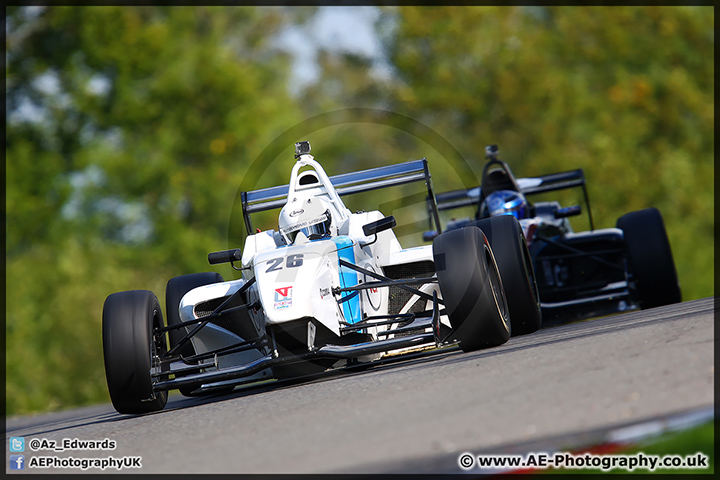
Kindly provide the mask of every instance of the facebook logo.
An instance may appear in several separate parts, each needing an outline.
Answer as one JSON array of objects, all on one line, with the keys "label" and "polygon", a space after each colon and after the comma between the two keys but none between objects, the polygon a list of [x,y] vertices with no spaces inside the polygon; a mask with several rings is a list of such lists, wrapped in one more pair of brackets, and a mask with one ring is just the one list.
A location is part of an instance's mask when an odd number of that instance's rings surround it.
[{"label": "facebook logo", "polygon": [[11,455],[10,458],[10,469],[13,470],[23,470],[24,468],[24,455]]},{"label": "facebook logo", "polygon": [[25,444],[25,442],[24,437],[12,437],[11,436],[9,444],[10,442],[9,448],[11,452],[24,452]]}]

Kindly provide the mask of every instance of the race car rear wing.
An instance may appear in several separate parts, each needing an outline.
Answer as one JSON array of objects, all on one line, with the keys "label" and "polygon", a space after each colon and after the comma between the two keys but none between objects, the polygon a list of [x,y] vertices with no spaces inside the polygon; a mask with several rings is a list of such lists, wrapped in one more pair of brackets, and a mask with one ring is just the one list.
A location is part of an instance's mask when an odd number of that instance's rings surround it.
[{"label": "race car rear wing", "polygon": [[[570,171],[562,172],[535,177],[523,178],[516,179],[521,192],[526,196],[575,187],[582,187],[585,202],[587,206],[591,229],[594,229],[583,169],[577,169]],[[435,194],[436,210],[448,210],[468,206],[477,205],[481,196],[480,186],[475,188],[456,190]],[[430,209],[430,199],[428,199],[428,209]]]},{"label": "race car rear wing", "polygon": [[[428,209],[435,223],[437,230],[441,229],[437,205],[426,158],[418,160],[349,173],[341,174],[329,177],[338,194],[342,196],[420,181],[424,181],[427,187],[428,199]],[[285,185],[245,192],[241,192],[242,210],[245,223],[248,234],[254,233],[250,216],[253,213],[280,208],[286,203],[289,185]]]}]

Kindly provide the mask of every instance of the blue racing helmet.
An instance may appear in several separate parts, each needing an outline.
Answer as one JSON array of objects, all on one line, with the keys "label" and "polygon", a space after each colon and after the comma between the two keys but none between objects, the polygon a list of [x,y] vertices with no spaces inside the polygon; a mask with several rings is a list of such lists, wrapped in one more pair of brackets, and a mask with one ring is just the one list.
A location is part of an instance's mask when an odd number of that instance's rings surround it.
[{"label": "blue racing helmet", "polygon": [[484,205],[481,210],[485,216],[512,215],[519,219],[526,218],[529,213],[528,203],[523,195],[517,191],[509,190],[499,190],[489,194],[484,201]]}]

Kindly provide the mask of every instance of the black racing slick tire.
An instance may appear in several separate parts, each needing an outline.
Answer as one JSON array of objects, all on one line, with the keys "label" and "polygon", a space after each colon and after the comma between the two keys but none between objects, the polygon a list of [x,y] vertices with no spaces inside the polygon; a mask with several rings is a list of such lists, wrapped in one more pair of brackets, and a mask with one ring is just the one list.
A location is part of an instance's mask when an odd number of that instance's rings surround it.
[{"label": "black racing slick tire", "polygon": [[433,240],[433,255],[440,289],[447,314],[453,331],[450,335],[458,341],[460,349],[466,352],[497,346],[506,342],[512,333],[508,306],[497,265],[490,246],[483,232],[477,226],[442,233]]},{"label": "black racing slick tire", "polygon": [[470,223],[481,229],[487,238],[497,263],[508,304],[513,336],[528,334],[537,331],[542,326],[542,316],[538,290],[532,262],[521,225],[515,217],[508,215],[501,215]]},{"label": "black racing slick tire", "polygon": [[[204,272],[184,275],[172,278],[168,282],[166,288],[166,306],[167,322],[168,326],[176,325],[180,323],[179,309],[180,301],[186,293],[195,288],[224,281],[223,277],[218,272]],[[168,331],[171,348],[179,342],[188,332],[187,328],[181,328]],[[193,344],[189,341],[181,347],[178,352],[182,357],[189,357],[196,354]],[[200,394],[193,394],[194,387],[181,387],[179,390],[182,395],[187,396],[197,396]],[[233,386],[222,389],[220,393],[233,390]],[[218,393],[217,389],[208,393]]]},{"label": "black racing slick tire", "polygon": [[149,290],[135,290],[115,293],[108,296],[104,303],[102,319],[103,352],[107,383],[112,404],[120,414],[141,414],[162,410],[166,404],[168,395],[166,391],[153,392],[151,375],[152,361],[168,351],[164,334],[154,336],[153,331],[164,326],[162,312],[157,297]]},{"label": "black racing slick tire", "polygon": [[627,268],[632,292],[637,297],[641,308],[644,309],[681,302],[681,291],[671,250],[661,213],[655,208],[649,208],[622,215],[617,222],[617,227],[623,231],[624,241],[626,249]]}]

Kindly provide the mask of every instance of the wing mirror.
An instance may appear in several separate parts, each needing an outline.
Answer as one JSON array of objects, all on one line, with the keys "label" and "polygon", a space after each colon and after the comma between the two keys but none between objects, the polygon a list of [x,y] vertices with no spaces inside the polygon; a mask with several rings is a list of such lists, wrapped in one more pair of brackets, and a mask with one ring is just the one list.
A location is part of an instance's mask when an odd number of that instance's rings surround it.
[{"label": "wing mirror", "polygon": [[396,222],[395,217],[391,215],[379,220],[367,224],[362,227],[365,236],[376,235],[376,234],[394,227],[396,226]]},{"label": "wing mirror", "polygon": [[422,237],[423,241],[427,242],[431,241],[440,234],[435,230],[431,230],[433,231],[424,231]]},{"label": "wing mirror", "polygon": [[572,206],[563,208],[559,208],[554,211],[554,218],[558,219],[573,216],[580,215],[581,211],[581,207],[578,205]]},{"label": "wing mirror", "polygon": [[208,262],[212,265],[238,261],[241,261],[242,257],[242,253],[240,248],[235,248],[237,249],[232,249],[223,251],[208,253]]}]

